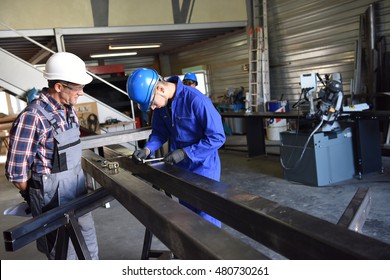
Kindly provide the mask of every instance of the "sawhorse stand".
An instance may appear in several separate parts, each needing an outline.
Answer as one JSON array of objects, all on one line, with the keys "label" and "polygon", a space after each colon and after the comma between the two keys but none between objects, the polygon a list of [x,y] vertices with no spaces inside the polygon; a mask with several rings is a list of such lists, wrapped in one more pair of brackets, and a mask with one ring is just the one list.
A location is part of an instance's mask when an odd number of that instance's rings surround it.
[{"label": "sawhorse stand", "polygon": [[146,228],[145,233],[143,247],[141,258],[143,260],[147,260],[151,258],[159,259],[164,260],[168,260],[176,258],[172,252],[167,250],[152,250],[151,248],[153,236],[153,233]]},{"label": "sawhorse stand", "polygon": [[[153,237],[153,233],[151,231],[146,228],[145,231],[143,247],[141,257],[142,260],[147,260],[151,258],[166,260],[172,259],[176,258],[174,254],[170,251],[166,250],[153,250],[151,249]],[[172,195],[166,192],[165,193],[168,197],[172,198]],[[153,189],[154,188],[158,190],[160,191],[162,190],[158,188],[153,185]]]},{"label": "sawhorse stand", "polygon": [[91,256],[80,229],[80,227],[74,214],[74,210],[65,215],[68,221],[69,222],[58,229],[58,236],[56,245],[55,250],[55,260],[67,260],[67,254],[69,242],[69,238],[71,240],[79,260],[91,260]]}]

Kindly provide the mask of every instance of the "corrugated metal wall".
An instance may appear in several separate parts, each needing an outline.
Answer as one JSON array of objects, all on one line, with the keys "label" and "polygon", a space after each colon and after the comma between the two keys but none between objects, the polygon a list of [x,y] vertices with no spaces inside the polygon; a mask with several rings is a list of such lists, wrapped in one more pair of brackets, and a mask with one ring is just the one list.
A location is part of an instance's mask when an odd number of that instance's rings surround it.
[{"label": "corrugated metal wall", "polygon": [[[334,0],[323,1],[319,0],[297,0],[293,1],[279,0],[268,1],[268,19],[270,66],[271,98],[276,99],[280,98],[282,94],[291,101],[297,100],[300,94],[299,77],[304,73],[317,72],[321,74],[340,72],[343,78],[345,95],[350,93],[350,82],[354,75],[356,41],[358,40],[360,15],[365,13],[372,1],[366,0],[350,0],[346,1]],[[229,34],[191,47],[170,56],[171,60],[171,68],[173,73],[181,73],[182,68],[203,64],[208,66],[211,82],[211,93],[214,100],[225,93],[227,87],[231,86],[235,87],[244,86],[247,92],[248,88],[248,73],[242,70],[242,66],[248,63],[248,52],[246,31],[244,29],[241,33]],[[377,38],[385,37],[387,50],[390,50],[390,0],[376,1]]]},{"label": "corrugated metal wall", "polygon": [[[272,98],[277,98],[283,94],[289,99],[297,99],[300,92],[299,81],[300,75],[304,73],[316,72],[323,74],[337,72],[342,73],[345,95],[350,94],[350,83],[354,75],[355,50],[359,32],[360,15],[365,13],[372,1],[367,0],[333,1],[314,0],[310,1],[298,0],[294,1],[274,0],[269,2],[268,12],[269,18],[270,69],[271,89]],[[376,3],[377,38],[386,35],[387,45],[390,46],[390,1],[384,0]]]},{"label": "corrugated metal wall", "polygon": [[246,30],[244,28],[242,31],[231,34],[227,34],[205,42],[195,45],[188,49],[171,55],[170,60],[172,74],[181,74],[183,68],[186,68],[201,65],[206,65],[210,80],[210,96],[215,101],[219,96],[223,96],[226,92],[226,89],[230,87],[238,88],[242,86],[248,91],[248,73],[241,68],[248,63],[248,54]]}]

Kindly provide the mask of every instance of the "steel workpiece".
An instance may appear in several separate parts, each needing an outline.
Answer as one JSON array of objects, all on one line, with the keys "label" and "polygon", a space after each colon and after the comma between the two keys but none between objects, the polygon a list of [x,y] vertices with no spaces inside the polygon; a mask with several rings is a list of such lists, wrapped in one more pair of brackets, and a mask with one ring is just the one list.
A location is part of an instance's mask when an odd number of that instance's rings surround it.
[{"label": "steel workpiece", "polygon": [[269,200],[253,194],[242,192],[239,188],[215,181],[174,166],[162,163],[158,163],[150,165],[138,165],[134,163],[127,157],[118,157],[118,153],[108,148],[104,148],[105,157],[115,157],[115,161],[119,162],[120,166],[131,171],[133,175],[137,176],[157,187],[183,200],[220,220],[224,223],[286,257],[290,259],[390,259],[390,245],[383,242],[350,230],[346,226],[334,224]]},{"label": "steel workpiece", "polygon": [[[174,253],[174,255],[182,259],[269,259],[269,258],[245,243],[205,220],[190,210],[175,201],[143,180],[134,176],[129,171],[119,167],[118,173],[113,173],[100,164],[105,159],[86,149],[83,153],[82,164],[84,171],[91,176],[116,199],[149,230]],[[138,165],[147,166],[144,163]]]}]

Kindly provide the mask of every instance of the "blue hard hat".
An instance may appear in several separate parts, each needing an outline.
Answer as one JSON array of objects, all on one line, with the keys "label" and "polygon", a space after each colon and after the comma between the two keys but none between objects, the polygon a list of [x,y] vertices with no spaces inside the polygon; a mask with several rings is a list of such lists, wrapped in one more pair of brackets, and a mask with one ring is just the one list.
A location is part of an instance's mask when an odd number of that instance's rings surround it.
[{"label": "blue hard hat", "polygon": [[154,90],[159,79],[159,74],[154,69],[141,68],[134,71],[128,79],[127,82],[127,91],[129,98],[138,104],[141,111],[146,112],[148,111],[152,94]]},{"label": "blue hard hat", "polygon": [[195,74],[191,72],[187,73],[186,73],[183,79],[183,81],[187,80],[191,80],[191,81],[195,82],[196,86],[198,85],[198,82]]}]

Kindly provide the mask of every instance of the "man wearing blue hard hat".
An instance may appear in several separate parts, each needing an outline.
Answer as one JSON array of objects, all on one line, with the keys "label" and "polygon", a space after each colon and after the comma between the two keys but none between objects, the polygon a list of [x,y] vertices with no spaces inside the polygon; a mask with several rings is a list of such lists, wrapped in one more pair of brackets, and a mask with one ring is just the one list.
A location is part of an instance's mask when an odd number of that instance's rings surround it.
[{"label": "man wearing blue hard hat", "polygon": [[[164,158],[165,162],[179,166],[193,172],[218,181],[220,180],[221,166],[218,150],[226,140],[221,117],[209,98],[195,88],[183,84],[178,76],[173,76],[166,81],[153,69],[140,68],[134,71],[127,81],[127,91],[130,99],[137,103],[141,111],[153,110],[152,125],[152,132],[144,148],[134,152],[132,158],[137,164],[156,152],[163,144],[169,140],[169,152]],[[221,222],[214,218],[180,200],[181,203],[221,228]]]},{"label": "man wearing blue hard hat", "polygon": [[194,87],[196,87],[198,84],[197,78],[195,74],[191,72],[187,73],[186,73],[183,79],[183,84]]}]

